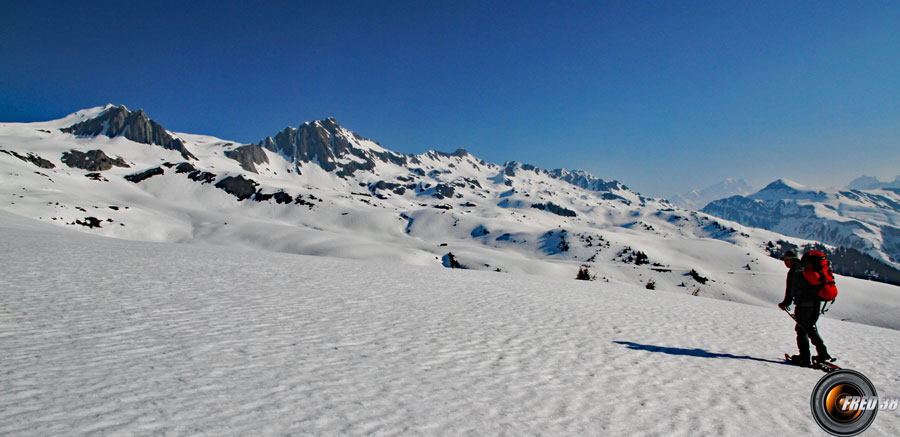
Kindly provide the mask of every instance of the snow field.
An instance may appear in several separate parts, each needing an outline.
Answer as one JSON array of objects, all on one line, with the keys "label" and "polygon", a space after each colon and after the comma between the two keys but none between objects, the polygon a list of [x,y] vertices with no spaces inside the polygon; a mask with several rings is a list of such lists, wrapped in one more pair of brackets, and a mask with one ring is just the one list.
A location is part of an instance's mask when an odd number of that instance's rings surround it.
[{"label": "snow field", "polygon": [[[0,228],[0,431],[2,435],[761,435],[822,435],[809,412],[809,394],[822,372],[780,364],[782,353],[794,351],[793,321],[773,307],[764,308],[624,285],[297,255],[191,244],[151,243],[97,237],[2,213]],[[882,395],[900,395],[900,377],[896,372],[897,331],[826,319],[819,323],[824,339],[843,367],[857,369],[870,378]],[[900,434],[900,414],[882,411],[869,431],[870,436]]]}]

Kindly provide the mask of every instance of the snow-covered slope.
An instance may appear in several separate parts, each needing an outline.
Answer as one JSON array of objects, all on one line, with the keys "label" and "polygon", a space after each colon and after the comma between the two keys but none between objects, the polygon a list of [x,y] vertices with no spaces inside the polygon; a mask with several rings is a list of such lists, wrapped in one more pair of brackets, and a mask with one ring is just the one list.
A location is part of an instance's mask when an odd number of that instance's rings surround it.
[{"label": "snow-covered slope", "polygon": [[751,194],[755,191],[745,180],[729,178],[721,182],[702,189],[693,190],[687,193],[673,196],[669,201],[685,209],[700,210],[710,202],[721,199],[738,195],[747,195]]},{"label": "snow-covered slope", "polygon": [[[809,411],[809,396],[822,372],[782,364],[781,355],[794,349],[793,321],[772,306],[762,308],[625,285],[406,265],[392,262],[343,260],[195,244],[154,243],[103,238],[0,212],[0,411],[0,434],[7,436],[102,435],[575,435],[823,435]],[[900,343],[899,332],[825,318],[818,327],[842,366],[863,372],[883,395],[900,395],[895,362]],[[900,435],[900,413],[879,412],[868,435]]]},{"label": "snow-covered slope", "polygon": [[702,210],[704,212],[749,226],[767,229],[787,235],[818,241],[831,245],[857,249],[896,267],[900,267],[900,189],[857,190],[807,187],[792,181],[779,180],[772,183],[762,190],[750,196],[736,196],[712,202]]},{"label": "snow-covered slope", "polygon": [[[767,255],[767,242],[785,239],[800,244],[808,242],[768,231],[749,228],[635,193],[617,181],[605,181],[580,171],[545,170],[521,163],[489,164],[461,149],[453,153],[397,154],[344,128],[332,119],[299,124],[257,144],[241,144],[209,136],[170,132],[140,112],[109,106],[82,111],[55,122],[0,124],[0,178],[0,210],[97,235],[134,240],[218,245],[221,253],[240,248],[429,266],[459,267],[497,272],[571,278],[585,265],[598,281],[643,286],[769,307],[783,298],[785,268]],[[900,288],[840,278],[841,299],[829,316],[900,329],[900,317],[881,310],[900,301]]]}]

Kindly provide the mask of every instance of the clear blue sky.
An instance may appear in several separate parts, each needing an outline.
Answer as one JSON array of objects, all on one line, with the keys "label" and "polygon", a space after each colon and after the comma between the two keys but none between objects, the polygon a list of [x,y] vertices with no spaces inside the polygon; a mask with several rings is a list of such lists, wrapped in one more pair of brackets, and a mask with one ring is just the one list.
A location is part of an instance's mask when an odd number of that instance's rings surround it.
[{"label": "clear blue sky", "polygon": [[744,178],[759,187],[781,176],[812,185],[842,186],[863,173],[889,179],[900,173],[900,2],[792,2],[774,1],[646,2],[596,0],[587,2],[283,2],[7,2],[0,14],[0,121],[33,121],[57,118],[82,108],[112,103],[142,109],[170,130],[206,134],[251,143],[291,125],[332,116],[348,128],[404,154],[461,147],[490,162],[518,160],[546,168],[582,168],[606,179],[617,179],[647,195],[666,196],[711,184],[728,177]]}]

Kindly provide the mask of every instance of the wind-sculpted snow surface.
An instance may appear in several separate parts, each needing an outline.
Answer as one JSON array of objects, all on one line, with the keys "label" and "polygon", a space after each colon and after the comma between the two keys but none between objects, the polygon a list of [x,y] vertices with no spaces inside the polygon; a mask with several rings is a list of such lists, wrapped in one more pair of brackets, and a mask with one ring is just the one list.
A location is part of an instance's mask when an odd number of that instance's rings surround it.
[{"label": "wind-sculpted snow surface", "polygon": [[[794,348],[792,320],[777,310],[620,285],[252,251],[196,245],[148,243],[91,236],[2,213],[0,225],[0,436],[92,435],[720,435],[822,435],[809,412],[809,394],[823,373],[782,364],[781,355]],[[896,331],[825,319],[818,326],[842,366],[863,372],[883,395],[900,395],[895,363],[900,337]],[[881,412],[868,432],[872,435],[899,435],[900,413]]]}]

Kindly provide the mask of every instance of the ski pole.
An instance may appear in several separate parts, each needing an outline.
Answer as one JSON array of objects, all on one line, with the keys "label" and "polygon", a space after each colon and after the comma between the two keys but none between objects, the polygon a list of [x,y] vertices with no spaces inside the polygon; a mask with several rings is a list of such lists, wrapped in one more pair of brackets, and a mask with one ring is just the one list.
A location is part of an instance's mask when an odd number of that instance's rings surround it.
[{"label": "ski pole", "polygon": [[784,307],[786,308],[782,308],[796,323],[797,321],[794,315],[787,309],[789,307]]},{"label": "ski pole", "polygon": [[[805,328],[800,324],[798,323],[796,318],[787,308],[783,308],[784,311],[794,320],[796,324],[803,332],[808,334]],[[814,328],[817,325],[813,325]]]}]

